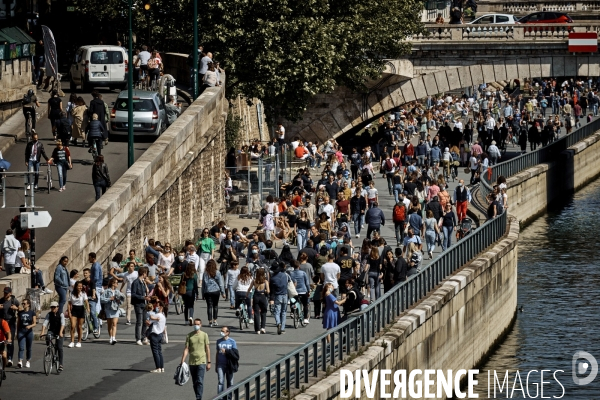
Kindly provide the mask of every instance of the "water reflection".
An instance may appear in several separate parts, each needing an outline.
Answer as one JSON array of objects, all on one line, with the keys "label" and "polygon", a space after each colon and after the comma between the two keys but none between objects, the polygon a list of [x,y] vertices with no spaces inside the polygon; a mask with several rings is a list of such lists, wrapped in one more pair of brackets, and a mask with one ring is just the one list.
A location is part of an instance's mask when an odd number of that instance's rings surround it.
[{"label": "water reflection", "polygon": [[[521,232],[519,247],[518,303],[525,309],[518,316],[513,330],[481,370],[477,392],[481,398],[488,398],[488,371],[496,371],[502,381],[506,370],[510,371],[509,385],[512,391],[516,370],[520,371],[523,389],[527,389],[526,376],[530,370],[552,370],[544,375],[544,397],[560,396],[563,390],[551,375],[556,370],[565,370],[555,376],[564,387],[564,399],[600,399],[600,375],[588,386],[575,385],[571,376],[572,355],[579,350],[587,351],[600,360],[600,178],[576,194],[571,202],[562,209],[539,218]],[[529,394],[521,392],[518,382],[512,398],[530,398],[535,396],[535,382],[540,388],[540,373],[530,375]],[[496,398],[506,398],[506,391],[501,394],[497,391]]]}]

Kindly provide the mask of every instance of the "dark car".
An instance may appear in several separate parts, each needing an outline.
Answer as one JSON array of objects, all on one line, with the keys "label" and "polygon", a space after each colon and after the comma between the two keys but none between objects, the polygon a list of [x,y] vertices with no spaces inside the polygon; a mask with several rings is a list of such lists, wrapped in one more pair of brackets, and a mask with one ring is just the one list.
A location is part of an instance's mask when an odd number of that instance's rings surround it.
[{"label": "dark car", "polygon": [[567,14],[558,12],[543,11],[530,14],[519,19],[517,23],[522,24],[552,24],[567,23],[571,23],[574,21]]}]

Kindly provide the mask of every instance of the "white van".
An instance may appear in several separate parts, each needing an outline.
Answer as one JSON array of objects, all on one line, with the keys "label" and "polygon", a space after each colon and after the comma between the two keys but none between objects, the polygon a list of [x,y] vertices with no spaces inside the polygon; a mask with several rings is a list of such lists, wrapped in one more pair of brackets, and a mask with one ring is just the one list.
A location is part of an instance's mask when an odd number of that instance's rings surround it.
[{"label": "white van", "polygon": [[95,87],[108,87],[112,89],[116,88],[123,89],[127,82],[128,55],[124,48],[117,46],[95,45],[84,46],[79,48],[76,53],[70,69],[70,89],[73,93],[79,84],[84,92],[90,91]]}]

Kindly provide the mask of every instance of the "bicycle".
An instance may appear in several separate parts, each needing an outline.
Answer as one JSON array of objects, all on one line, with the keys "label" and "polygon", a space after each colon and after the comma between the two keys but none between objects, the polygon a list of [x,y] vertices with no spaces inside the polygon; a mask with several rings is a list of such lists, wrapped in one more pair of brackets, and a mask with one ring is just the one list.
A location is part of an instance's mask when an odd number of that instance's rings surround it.
[{"label": "bicycle", "polygon": [[52,175],[51,164],[48,163],[47,166],[47,172],[46,177],[47,185],[47,189],[48,195],[53,187]]},{"label": "bicycle", "polygon": [[[303,318],[304,314],[303,307],[302,303],[295,298],[291,297],[289,303],[290,303],[291,315],[293,322],[294,328],[297,329],[299,324],[305,327],[306,325]],[[310,315],[310,308],[307,313]]]},{"label": "bicycle", "polygon": [[173,292],[174,292],[173,296],[172,301],[175,307],[176,314],[179,315],[184,311],[184,306],[182,297],[178,294],[178,288],[181,283],[182,275],[172,275],[168,277],[170,283],[173,288]]},{"label": "bicycle", "polygon": [[59,339],[50,333],[47,334],[43,335],[40,338],[46,337],[46,341],[47,345],[44,355],[43,361],[44,365],[44,373],[48,376],[51,372],[54,367],[57,375],[60,374],[60,365],[58,355],[57,340]]},{"label": "bicycle", "polygon": [[39,113],[35,112],[35,107],[30,107],[32,110],[26,114],[25,119],[26,119],[25,124],[25,131],[27,143],[31,141],[31,137],[34,131],[32,126],[33,124],[33,118],[36,118],[36,121],[39,120]]},{"label": "bicycle", "polygon": [[247,330],[249,326],[249,319],[246,302],[242,302],[240,305],[239,314],[239,322],[240,330],[243,330],[243,324]]}]

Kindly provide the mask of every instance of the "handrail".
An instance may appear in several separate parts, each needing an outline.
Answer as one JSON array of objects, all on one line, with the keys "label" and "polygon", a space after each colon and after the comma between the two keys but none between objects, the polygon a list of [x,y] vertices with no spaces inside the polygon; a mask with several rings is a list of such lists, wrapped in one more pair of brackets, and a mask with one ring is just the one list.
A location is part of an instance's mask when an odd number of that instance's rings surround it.
[{"label": "handrail", "polygon": [[563,137],[547,145],[536,150],[497,164],[491,167],[491,178],[487,180],[488,172],[484,171],[481,176],[482,187],[482,194],[486,197],[491,192],[493,183],[500,176],[507,178],[533,166],[555,160],[557,160],[560,153],[565,150],[600,130],[600,118],[599,118]]},{"label": "handrail", "polygon": [[[327,372],[330,368],[334,368],[335,364],[367,344],[386,327],[394,323],[396,318],[423,298],[438,285],[457,270],[505,235],[507,227],[507,213],[503,213],[496,218],[489,220],[466,237],[443,252],[430,264],[419,273],[386,293],[362,312],[355,314],[339,325],[287,354],[218,395],[213,399],[224,399],[231,395],[234,400],[244,399],[253,400],[279,398],[292,389],[300,389],[302,384],[308,384],[310,377],[318,377],[319,371]],[[326,344],[328,334],[331,338],[331,345]]]}]

